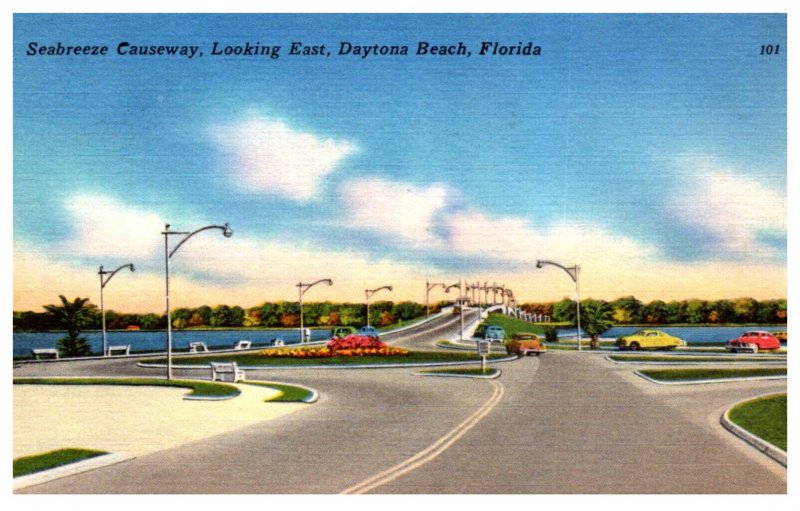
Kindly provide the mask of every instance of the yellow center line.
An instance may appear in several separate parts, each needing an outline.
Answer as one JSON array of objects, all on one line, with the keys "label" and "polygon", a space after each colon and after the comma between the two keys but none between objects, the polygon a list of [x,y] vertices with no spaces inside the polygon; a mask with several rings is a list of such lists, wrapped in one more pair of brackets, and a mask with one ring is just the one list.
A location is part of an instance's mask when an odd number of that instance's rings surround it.
[{"label": "yellow center line", "polygon": [[428,463],[440,455],[478,423],[501,401],[506,388],[500,383],[494,380],[488,380],[494,388],[493,394],[483,406],[452,430],[431,445],[404,461],[388,469],[365,480],[342,491],[341,494],[364,494],[377,487],[388,483]]}]

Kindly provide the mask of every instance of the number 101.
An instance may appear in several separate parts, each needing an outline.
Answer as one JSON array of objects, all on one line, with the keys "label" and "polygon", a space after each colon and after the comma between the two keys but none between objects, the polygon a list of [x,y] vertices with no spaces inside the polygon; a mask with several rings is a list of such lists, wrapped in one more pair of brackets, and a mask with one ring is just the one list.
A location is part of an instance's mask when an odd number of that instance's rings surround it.
[{"label": "number 101", "polygon": [[761,48],[760,54],[763,55],[775,55],[779,54],[780,47],[779,43],[778,45],[773,45],[769,44],[767,45],[762,45]]}]

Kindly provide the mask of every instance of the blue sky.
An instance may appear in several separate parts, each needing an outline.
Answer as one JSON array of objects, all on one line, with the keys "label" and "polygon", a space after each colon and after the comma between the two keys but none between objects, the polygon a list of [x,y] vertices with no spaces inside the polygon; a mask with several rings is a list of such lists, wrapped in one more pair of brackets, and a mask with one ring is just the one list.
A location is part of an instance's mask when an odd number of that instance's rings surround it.
[{"label": "blue sky", "polygon": [[[646,299],[781,297],[786,295],[787,100],[786,16],[776,15],[429,15],[14,15],[14,309],[35,308],[60,294],[97,296],[97,267],[136,263],[138,271],[117,286],[116,309],[157,311],[163,299],[163,223],[188,231],[210,223],[230,222],[236,234],[229,240],[205,233],[184,246],[173,261],[179,303],[255,305],[266,299],[294,299],[296,282],[331,277],[336,284],[307,299],[361,300],[365,288],[394,284],[392,299],[424,300],[424,281],[493,281],[514,287],[520,301],[555,300],[571,292],[567,276],[533,269],[537,258],[582,265],[582,294],[609,299],[630,294]],[[203,57],[118,56],[115,49],[122,40],[135,45],[197,45]],[[26,56],[31,41],[43,45],[107,45],[109,56]],[[211,56],[212,43],[280,45],[280,58]],[[407,45],[408,56],[337,55],[342,41],[358,45]],[[541,56],[479,56],[482,41],[540,46]],[[414,56],[419,40],[437,44],[465,44],[471,56]],[[291,42],[325,46],[331,56],[289,56]],[[760,55],[764,44],[781,45],[778,55]],[[36,268],[57,268],[44,279]]]}]

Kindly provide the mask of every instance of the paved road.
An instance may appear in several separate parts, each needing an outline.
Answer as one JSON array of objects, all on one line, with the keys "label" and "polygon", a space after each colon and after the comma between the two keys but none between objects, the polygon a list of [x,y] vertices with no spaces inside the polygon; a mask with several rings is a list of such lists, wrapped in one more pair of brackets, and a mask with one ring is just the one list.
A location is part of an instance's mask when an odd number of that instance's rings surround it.
[{"label": "paved road", "polygon": [[[723,430],[718,423],[721,412],[733,402],[763,393],[786,390],[785,381],[716,384],[691,387],[667,387],[650,384],[632,374],[632,368],[614,365],[591,353],[555,352],[502,364],[503,376],[496,380],[417,377],[410,369],[372,370],[249,370],[248,377],[310,384],[321,392],[321,400],[307,409],[276,420],[20,491],[26,493],[336,493],[344,492],[403,493],[786,493],[786,470]],[[101,369],[84,363],[36,364],[39,372],[72,366],[84,374]],[[125,361],[114,361],[113,370],[133,375],[140,372]],[[734,485],[733,473],[748,473],[748,486]],[[30,372],[33,363],[14,372]]]}]

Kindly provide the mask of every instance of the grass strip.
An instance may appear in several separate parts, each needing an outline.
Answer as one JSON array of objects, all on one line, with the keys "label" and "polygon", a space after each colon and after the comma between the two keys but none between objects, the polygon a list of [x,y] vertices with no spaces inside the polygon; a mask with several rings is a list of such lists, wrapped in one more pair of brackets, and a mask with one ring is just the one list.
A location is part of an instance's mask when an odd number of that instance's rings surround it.
[{"label": "grass strip", "polygon": [[233,397],[240,394],[239,389],[230,384],[189,380],[169,380],[142,378],[15,378],[13,384],[69,385],[105,385],[138,386],[173,387],[186,388],[192,391],[188,396],[199,397]]},{"label": "grass strip", "polygon": [[38,472],[81,461],[109,453],[104,451],[70,448],[66,448],[41,454],[22,457],[13,460],[13,477],[17,477],[27,475]]},{"label": "grass strip", "polygon": [[728,416],[731,421],[756,436],[787,452],[787,394],[780,394],[750,401],[736,405],[730,412]]},{"label": "grass strip", "polygon": [[749,357],[727,356],[723,357],[717,356],[659,356],[617,355],[609,355],[610,360],[625,362],[684,362],[721,363],[744,362],[786,361],[786,357],[765,358],[763,357]]},{"label": "grass strip", "polygon": [[452,369],[428,370],[419,372],[423,374],[447,374],[471,376],[492,376],[498,373],[498,369],[490,368],[483,369],[479,368],[456,368]]},{"label": "grass strip", "polygon": [[249,381],[244,383],[251,385],[265,387],[277,390],[281,392],[280,395],[265,401],[272,402],[293,402],[291,403],[303,402],[313,394],[309,389],[286,384],[273,383],[267,382],[259,382]]},{"label": "grass strip", "polygon": [[[177,360],[173,359],[173,366],[190,366],[207,364],[212,361],[217,362],[236,362],[240,366],[334,366],[357,365],[438,363],[475,361],[480,359],[475,352],[471,353],[424,351],[411,351],[405,356],[366,356],[305,358],[274,357],[260,356],[256,353],[236,354],[213,354],[183,358]],[[147,363],[166,363],[166,358],[156,358],[146,360]],[[507,357],[505,353],[497,353],[489,356],[490,359]]]},{"label": "grass strip", "polygon": [[649,377],[655,380],[664,381],[697,380],[706,380],[768,376],[774,376],[787,375],[787,368],[748,368],[726,369],[714,369],[698,368],[696,369],[656,369],[639,371],[640,373]]}]

